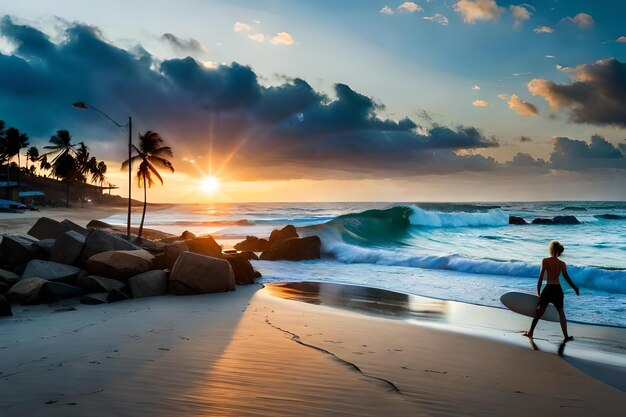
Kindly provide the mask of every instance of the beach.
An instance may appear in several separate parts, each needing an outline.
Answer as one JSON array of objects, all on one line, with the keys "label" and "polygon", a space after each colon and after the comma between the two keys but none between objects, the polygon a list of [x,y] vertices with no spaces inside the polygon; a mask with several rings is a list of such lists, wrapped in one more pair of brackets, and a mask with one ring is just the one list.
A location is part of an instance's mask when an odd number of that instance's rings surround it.
[{"label": "beach", "polygon": [[[14,416],[178,416],[308,416],[331,415],[336,416],[527,415],[620,416],[626,403],[623,384],[625,368],[605,359],[579,355],[581,349],[602,351],[608,359],[622,358],[626,339],[625,328],[571,323],[571,332],[578,339],[569,343],[563,356],[558,356],[559,324],[540,322],[536,351],[521,334],[529,319],[501,309],[347,285],[311,283],[307,284],[270,283],[272,274],[284,274],[292,267],[292,280],[307,281],[316,262],[263,262],[254,263],[264,275],[265,285],[238,286],[235,292],[189,296],[152,297],[94,306],[80,304],[73,298],[48,305],[14,306],[14,316],[0,319],[0,401],[3,405],[3,415]],[[102,219],[108,215],[106,211],[44,210],[36,215],[1,221],[14,232],[25,232],[41,214],[61,220],[66,217],[84,226],[91,218]]]}]

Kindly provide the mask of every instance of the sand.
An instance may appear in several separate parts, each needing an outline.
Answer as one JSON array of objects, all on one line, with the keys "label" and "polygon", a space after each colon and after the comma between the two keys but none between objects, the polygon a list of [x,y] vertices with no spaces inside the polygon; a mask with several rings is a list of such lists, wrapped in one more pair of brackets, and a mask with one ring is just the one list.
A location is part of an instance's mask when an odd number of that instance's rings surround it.
[{"label": "sand", "polygon": [[94,219],[102,219],[117,213],[126,212],[125,208],[106,206],[92,206],[83,208],[42,208],[38,211],[26,211],[22,213],[0,213],[0,234],[13,233],[25,233],[33,226],[39,217],[48,217],[57,220],[69,219],[82,226],[85,226],[90,221]]},{"label": "sand", "polygon": [[[607,374],[616,375],[614,367],[560,357],[552,351],[533,351],[520,335],[518,345],[459,331],[451,318],[435,325],[427,316],[438,316],[437,308],[484,327],[493,326],[494,308],[471,306],[472,310],[452,309],[447,303],[431,300],[425,316],[407,320],[377,316],[363,311],[320,305],[278,298],[275,290],[256,285],[237,288],[236,292],[184,297],[168,296],[130,300],[109,305],[87,306],[70,299],[50,306],[14,306],[14,317],[0,318],[0,416],[14,416],[404,416],[461,415],[526,416],[530,415],[605,416],[622,415],[626,400],[625,392],[604,382]],[[83,225],[93,218],[104,218],[116,209],[82,209],[74,210],[50,210],[0,218],[1,231],[25,232],[40,215],[61,219],[67,217]],[[623,340],[623,329],[619,329],[619,340]]]}]

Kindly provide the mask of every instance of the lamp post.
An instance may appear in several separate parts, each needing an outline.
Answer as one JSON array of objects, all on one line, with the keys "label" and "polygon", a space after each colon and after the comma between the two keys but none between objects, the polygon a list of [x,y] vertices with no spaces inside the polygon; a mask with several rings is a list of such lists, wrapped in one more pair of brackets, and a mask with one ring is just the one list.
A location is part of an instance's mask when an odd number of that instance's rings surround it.
[{"label": "lamp post", "polygon": [[127,225],[127,238],[130,239],[131,219],[131,200],[132,178],[132,117],[129,116],[127,125],[121,125],[106,114],[100,110],[84,102],[76,102],[71,105],[77,109],[85,110],[90,109],[96,111],[110,121],[120,129],[128,128],[128,158],[129,164],[128,168],[129,172],[128,179],[128,202]]}]

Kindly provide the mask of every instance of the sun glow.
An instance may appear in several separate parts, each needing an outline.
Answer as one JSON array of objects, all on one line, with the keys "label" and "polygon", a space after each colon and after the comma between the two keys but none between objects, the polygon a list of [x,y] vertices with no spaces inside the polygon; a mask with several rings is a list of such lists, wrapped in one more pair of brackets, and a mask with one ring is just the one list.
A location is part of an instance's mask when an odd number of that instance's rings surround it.
[{"label": "sun glow", "polygon": [[208,176],[203,179],[201,183],[201,187],[204,192],[209,193],[213,193],[217,191],[220,187],[220,183],[218,179],[217,178],[212,176]]}]

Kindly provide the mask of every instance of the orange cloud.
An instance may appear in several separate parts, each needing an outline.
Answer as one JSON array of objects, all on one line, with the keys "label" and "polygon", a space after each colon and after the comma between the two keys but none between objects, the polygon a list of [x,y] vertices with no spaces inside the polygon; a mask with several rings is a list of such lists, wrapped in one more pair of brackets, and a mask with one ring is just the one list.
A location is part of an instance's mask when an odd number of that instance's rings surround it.
[{"label": "orange cloud", "polygon": [[513,94],[509,99],[507,103],[510,109],[514,110],[518,115],[526,117],[533,117],[538,115],[538,109],[532,104],[524,101],[520,99],[517,95]]},{"label": "orange cloud", "polygon": [[472,102],[472,105],[476,107],[486,107],[490,104],[489,103],[483,100],[476,100]]},{"label": "orange cloud", "polygon": [[495,0],[459,0],[453,7],[454,10],[462,16],[465,23],[473,24],[477,21],[486,21],[494,19],[498,17],[503,13],[505,9],[498,6]]},{"label": "orange cloud", "polygon": [[280,45],[290,45],[294,44],[294,40],[292,36],[289,33],[285,32],[279,32],[274,36],[273,36],[270,42],[273,44]]}]

